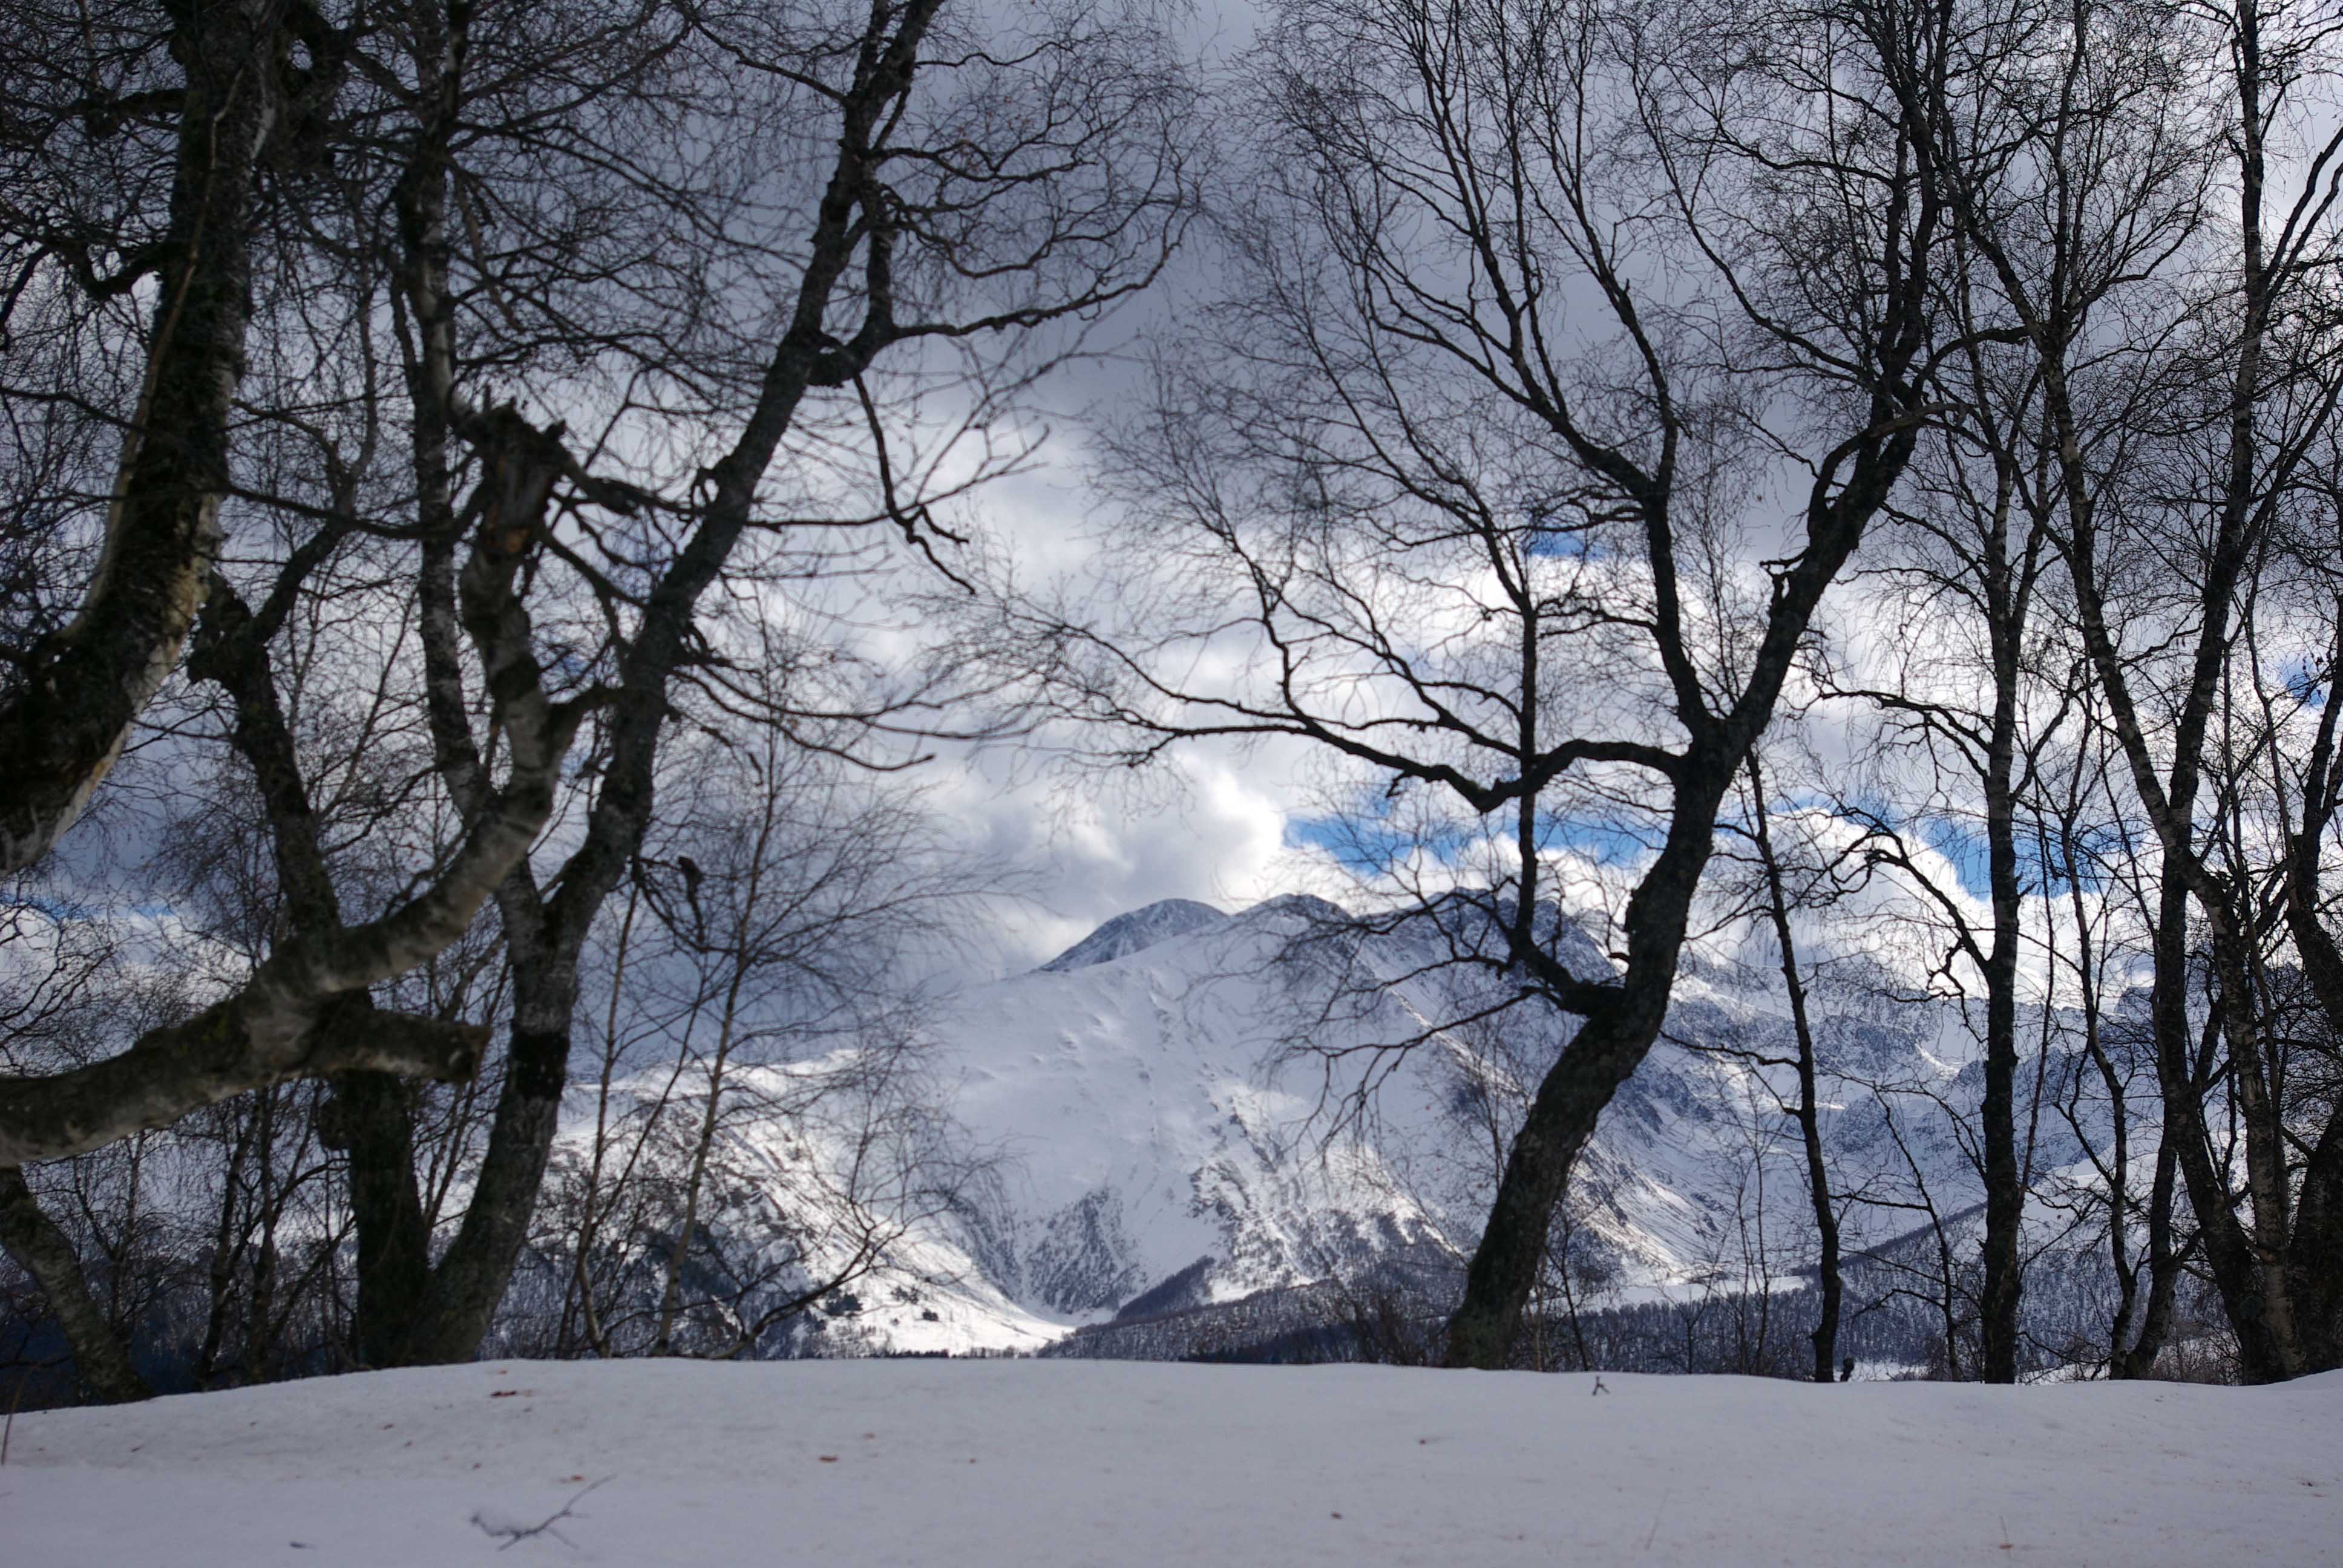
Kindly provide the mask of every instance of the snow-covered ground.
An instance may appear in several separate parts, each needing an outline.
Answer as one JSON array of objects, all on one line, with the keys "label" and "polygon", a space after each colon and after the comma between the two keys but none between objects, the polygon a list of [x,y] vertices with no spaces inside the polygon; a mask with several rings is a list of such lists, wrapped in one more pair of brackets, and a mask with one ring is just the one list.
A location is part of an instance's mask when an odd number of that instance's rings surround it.
[{"label": "snow-covered ground", "polygon": [[[0,1563],[10,1568],[253,1565],[409,1568],[472,1563],[1071,1568],[1080,1565],[1484,1564],[2265,1564],[2283,1568],[2343,1562],[2343,1373],[2266,1390],[2132,1383],[2024,1387],[1874,1383],[1826,1387],[1729,1378],[1590,1377],[1099,1362],[868,1362],[768,1363],[502,1363],[343,1377],[104,1409],[20,1414],[0,1476]],[[569,1503],[550,1532],[515,1539]]]}]

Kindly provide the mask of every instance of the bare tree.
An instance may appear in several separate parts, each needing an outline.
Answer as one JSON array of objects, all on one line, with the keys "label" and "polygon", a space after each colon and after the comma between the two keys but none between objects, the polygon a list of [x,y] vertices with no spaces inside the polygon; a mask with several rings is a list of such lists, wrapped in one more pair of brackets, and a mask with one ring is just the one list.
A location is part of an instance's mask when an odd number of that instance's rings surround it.
[{"label": "bare tree", "polygon": [[[2085,1205],[2104,1205],[2110,1261],[2118,1291],[2107,1334],[2108,1375],[2133,1379],[2148,1376],[2171,1328],[2185,1246],[2176,1223],[2177,1152],[2156,1120],[2152,1173],[2143,1206],[2136,1187],[2137,1140],[2142,1130],[2132,1102],[2138,1073],[2153,1074],[2152,1040],[2121,1005],[2131,960],[2139,955],[2138,936],[2152,927],[2153,893],[2144,886],[2147,864],[2117,800],[2111,737],[2094,719],[2095,693],[2086,684],[2077,695],[2087,715],[2079,743],[2045,763],[2045,785],[2034,806],[2034,829],[2046,887],[2065,887],[2067,922],[2062,933],[2055,907],[2048,949],[2054,965],[2071,974],[2080,1040],[2056,1104],[2095,1173],[2094,1190],[2078,1195]],[[2146,1256],[2137,1255],[2135,1229],[2145,1224]],[[2097,1100],[2097,1114],[2083,1109]]]},{"label": "bare tree", "polygon": [[746,1121],[813,1149],[793,1167],[805,1212],[781,1217],[803,1239],[749,1267],[729,1266],[714,1272],[729,1283],[718,1354],[753,1345],[771,1327],[869,1273],[910,1225],[945,1210],[959,1179],[920,1125],[921,1110],[904,1091],[917,1079],[918,1003],[896,978],[921,940],[942,948],[980,890],[933,839],[933,829],[911,801],[884,795],[857,800],[854,784],[826,759],[792,755],[789,741],[770,730],[729,769],[700,769],[692,820],[675,844],[669,873],[654,880],[654,907],[675,943],[689,996],[676,1074],[681,1090],[659,1108],[682,1120],[680,1191],[662,1271],[650,1343],[653,1354],[680,1350],[687,1263],[720,1245],[702,1221],[712,1180],[736,1181],[720,1149]]},{"label": "bare tree", "polygon": [[[132,6],[107,11],[106,28],[11,26],[12,48],[54,35],[89,55],[65,63],[12,55],[18,136],[9,233],[17,317],[51,381],[9,388],[30,429],[15,447],[18,497],[38,501],[45,476],[69,487],[18,518],[67,541],[85,525],[102,529],[80,615],[68,626],[47,624],[55,582],[23,582],[6,723],[24,729],[7,761],[8,863],[29,865],[79,813],[167,676],[206,601],[222,618],[214,678],[233,689],[257,738],[270,727],[256,674],[305,580],[350,531],[329,518],[277,562],[257,610],[227,602],[217,566],[230,477],[229,409],[254,350],[250,341],[259,184],[297,193],[314,171],[305,142],[342,82],[346,37],[308,7],[263,5],[150,15]],[[520,578],[536,557],[555,471],[509,465],[464,520],[463,634],[468,649],[494,672],[496,720],[509,740],[496,779],[397,899],[353,924],[333,912],[287,931],[249,973],[193,1017],[151,1028],[126,1050],[62,1071],[31,1071],[0,1082],[0,1164],[86,1151],[239,1091],[292,1078],[364,1069],[441,1078],[469,1074],[486,1034],[480,1027],[370,1008],[366,993],[453,941],[548,818],[558,766],[586,705],[550,699],[540,679]],[[122,461],[103,497],[69,488],[72,468],[42,459],[85,414],[124,433]],[[298,777],[271,764],[261,775],[287,879],[314,880],[297,810]],[[142,366],[131,408],[92,407],[78,389],[106,387],[105,364],[128,357]],[[88,194],[111,229],[42,196],[69,175],[112,179]],[[156,316],[144,333],[120,310],[152,276]],[[41,558],[73,563],[71,548]]]},{"label": "bare tree", "polygon": [[[1803,887],[1792,889],[1790,862],[1776,849],[1762,760],[1754,751],[1748,762],[1750,833],[1763,882],[1764,916],[1772,929],[1791,1020],[1795,1054],[1788,1063],[1795,1072],[1798,1097],[1790,1111],[1799,1130],[1809,1201],[1815,1226],[1820,1302],[1813,1333],[1813,1382],[1832,1383],[1838,1376],[1838,1338],[1844,1299],[1840,1224],[1822,1131],[1821,1062],[1806,976],[1801,966],[1792,914],[1816,901],[1814,890],[1828,885],[1831,867],[1801,868]],[[1780,1065],[1779,1058],[1761,1061],[1761,1065]]]},{"label": "bare tree", "polygon": [[[1657,16],[1596,5],[1326,4],[1284,6],[1259,63],[1246,199],[1231,225],[1235,285],[1191,366],[1171,366],[1152,424],[1128,432],[1118,463],[1139,528],[1118,560],[1163,568],[1118,591],[1158,616],[1149,628],[1041,610],[1023,617],[1024,649],[1064,710],[1118,729],[1117,759],[1140,761],[1184,739],[1298,737],[1352,770],[1358,810],[1443,885],[1465,882],[1458,957],[1506,976],[1523,1002],[1583,1018],[1517,1136],[1450,1336],[1456,1365],[1504,1364],[1571,1161],[1659,1030],[1720,805],[1772,713],[1826,591],[1910,460],[1941,346],[1929,297],[1940,221],[1922,146],[1881,73],[1932,75],[1944,58],[1933,22],[1885,9],[1844,19],[1792,9]],[[1614,940],[1625,967],[1613,983],[1575,974],[1539,939],[1549,857],[1566,829],[1623,819],[1650,849]],[[1782,517],[1744,504],[1756,491],[1785,498]],[[1764,32],[1765,51],[1711,46]],[[1766,539],[1762,568],[1739,548],[1752,536]]]},{"label": "bare tree", "polygon": [[[722,126],[725,156],[749,159],[738,196],[766,227],[745,247],[711,226],[698,262],[752,303],[749,330],[719,337],[707,361],[680,327],[734,314],[739,299],[701,298],[688,324],[667,323],[631,371],[611,432],[691,448],[689,460],[641,475],[638,493],[657,492],[630,537],[592,537],[564,559],[603,618],[595,660],[608,696],[593,739],[595,785],[558,870],[516,869],[497,895],[514,985],[504,1085],[462,1221],[435,1261],[414,1195],[403,1106],[366,1084],[347,1099],[362,1251],[383,1262],[360,1279],[366,1356],[373,1365],[460,1359],[478,1347],[525,1241],[566,1083],[583,946],[652,821],[659,759],[687,676],[717,712],[799,729],[830,718],[900,733],[938,704],[936,693],[842,696],[815,672],[776,703],[738,682],[705,604],[768,574],[821,572],[819,553],[790,561],[792,504],[822,507],[793,537],[882,526],[930,552],[938,544],[923,475],[899,469],[882,413],[881,357],[963,353],[970,425],[995,417],[1031,367],[1015,368],[1021,335],[1092,314],[1152,280],[1186,211],[1182,89],[1142,14],[962,18],[934,0],[803,15],[678,12],[674,46],[731,89],[762,95],[765,114]],[[474,93],[494,97],[505,84],[467,76],[469,38],[454,27],[416,36],[418,136],[400,188],[407,205],[398,264],[420,375],[412,392],[425,428],[466,427],[463,380],[493,368],[460,361],[452,334],[460,272],[491,270],[463,219],[464,166],[454,148]],[[459,805],[479,797],[483,753],[458,672],[446,554],[426,555],[422,626],[430,722],[440,772]],[[876,504],[859,515],[775,463],[810,467],[844,411]],[[417,447],[417,482],[427,498],[446,488],[428,441]],[[678,430],[677,418],[731,432],[715,446]]]},{"label": "bare tree", "polygon": [[[1951,158],[1945,197],[2035,356],[2055,469],[2059,525],[2082,639],[2160,860],[2153,1008],[2165,1125],[2249,1378],[2266,1381],[2334,1363],[2329,1333],[2297,1311],[2305,1282],[2332,1276],[2335,1237],[2317,1200],[2312,1228],[2297,1227],[2294,1192],[2327,1192],[2343,1164],[2331,1111],[2294,1174],[2282,1041],[2257,1023],[2257,976],[2263,965],[2250,887],[2220,825],[2237,807],[2226,716],[2232,682],[2268,678],[2233,663],[2271,535],[2297,503],[2343,389],[2335,361],[2338,324],[2325,284],[2334,257],[2332,164],[2343,139],[2288,146],[2290,106],[2332,75],[2332,23],[2321,15],[2248,4],[2155,13],[2148,31],[2122,6],[2062,10],[2055,129],[2025,156],[1991,168]],[[2038,72],[1994,74],[1977,103],[1911,103],[1938,147],[1987,137],[2009,102],[2036,99]],[[2247,1214],[2238,1216],[2206,1102],[2216,1091],[2233,1098],[2241,1127]],[[2182,250],[2211,291],[2181,289],[2161,263]],[[2201,1049],[2194,1013],[2202,1006],[2220,1020]],[[2294,939],[2318,950],[2324,930],[2308,916]],[[2224,210],[2218,222],[2200,220],[2210,186]],[[2137,574],[2155,557],[2177,574]],[[2204,921],[2204,970],[2191,915]]]}]

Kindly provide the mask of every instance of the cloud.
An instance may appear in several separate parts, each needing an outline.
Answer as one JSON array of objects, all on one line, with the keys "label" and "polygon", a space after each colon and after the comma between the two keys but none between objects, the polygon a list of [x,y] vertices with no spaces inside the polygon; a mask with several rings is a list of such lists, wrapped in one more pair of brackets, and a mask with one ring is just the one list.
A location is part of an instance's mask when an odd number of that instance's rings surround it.
[{"label": "cloud", "polygon": [[1035,753],[969,757],[934,774],[929,805],[957,825],[970,845],[1018,869],[1027,895],[1004,910],[1001,928],[979,962],[1004,973],[1030,968],[1081,939],[1107,919],[1167,898],[1192,899],[1233,910],[1280,893],[1300,890],[1325,892],[1342,883],[1323,854],[1289,844],[1286,823],[1302,804],[1292,779],[1302,770],[1290,748],[1189,747],[1141,778],[1082,773]]}]

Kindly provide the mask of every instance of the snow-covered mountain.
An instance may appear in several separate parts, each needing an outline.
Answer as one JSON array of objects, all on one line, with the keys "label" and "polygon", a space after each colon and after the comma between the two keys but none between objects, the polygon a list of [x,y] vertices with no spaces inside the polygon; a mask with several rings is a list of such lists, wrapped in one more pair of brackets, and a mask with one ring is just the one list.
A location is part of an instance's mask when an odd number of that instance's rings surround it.
[{"label": "snow-covered mountain", "polygon": [[[1000,1158],[950,1209],[914,1221],[825,1340],[838,1350],[1031,1349],[1087,1322],[1226,1301],[1367,1267],[1379,1258],[1458,1257],[1477,1231],[1509,1133],[1508,1111],[1567,1039],[1568,1020],[1530,1005],[1466,1027],[1491,982],[1453,964],[1456,922],[1426,919],[1358,937],[1333,906],[1294,896],[1232,914],[1176,900],[1120,916],[1038,970],[965,990],[933,1022],[932,1062],[969,1140]],[[1675,1286],[1745,1263],[1753,1233],[1795,1269],[1805,1193],[1792,1129],[1756,1057],[1792,1050],[1786,1010],[1767,974],[1713,963],[1686,967],[1664,1039],[1612,1106],[1573,1180],[1576,1221],[1624,1288]],[[1974,1102],[1975,1049],[1954,1003],[1883,1004],[1873,988],[1823,986],[1817,999],[1835,1080],[1830,1141],[1852,1183],[1927,1185],[1926,1201],[1947,1216],[1975,1204],[1975,1177],[1947,1123],[1913,1104]],[[1913,1210],[1886,1204],[1849,1212],[1851,1249],[1910,1230]],[[1546,939],[1583,974],[1606,973],[1608,961],[1575,928],[1554,921]],[[749,1208],[801,1206],[811,1191],[777,1156],[759,1152],[773,1189]],[[803,1146],[804,1133],[748,1119],[727,1134]],[[2076,1155],[2047,1132],[2037,1161],[2046,1169]]]},{"label": "snow-covered mountain", "polygon": [[[978,1137],[1001,1145],[1012,1165],[1004,1184],[1019,1244],[1015,1279],[1001,1282],[1034,1306],[1077,1321],[1104,1314],[1151,1292],[1158,1305],[1225,1298],[1310,1277],[1393,1248],[1445,1244],[1441,1223],[1407,1181],[1400,1147],[1386,1140],[1326,1139],[1319,1074],[1310,1061],[1280,1060],[1321,1020],[1331,989],[1317,965],[1290,950],[1330,910],[1306,900],[1283,899],[1230,918],[1194,905],[1159,905],[1120,918],[1047,966],[966,994],[936,1031],[959,1080],[956,1114]],[[1402,1121],[1420,1124],[1430,1109],[1416,1096]],[[1351,1020],[1336,1042],[1356,1044],[1366,1037]]]}]

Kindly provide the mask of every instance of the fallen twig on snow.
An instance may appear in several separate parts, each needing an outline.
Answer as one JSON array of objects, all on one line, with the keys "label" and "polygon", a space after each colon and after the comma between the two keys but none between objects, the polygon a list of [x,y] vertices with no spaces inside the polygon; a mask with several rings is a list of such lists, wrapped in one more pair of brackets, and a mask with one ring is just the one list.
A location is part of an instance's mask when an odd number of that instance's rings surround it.
[{"label": "fallen twig on snow", "polygon": [[503,1537],[498,1552],[508,1550],[520,1542],[539,1535],[548,1535],[576,1551],[577,1545],[554,1527],[562,1520],[573,1517],[576,1503],[616,1476],[607,1475],[588,1484],[576,1493],[557,1512],[535,1525],[519,1525],[508,1523],[493,1523],[476,1511],[469,1521],[491,1538]]}]

